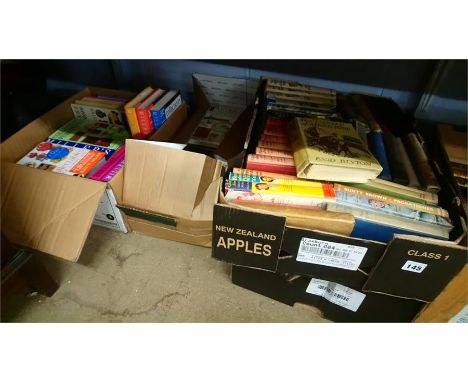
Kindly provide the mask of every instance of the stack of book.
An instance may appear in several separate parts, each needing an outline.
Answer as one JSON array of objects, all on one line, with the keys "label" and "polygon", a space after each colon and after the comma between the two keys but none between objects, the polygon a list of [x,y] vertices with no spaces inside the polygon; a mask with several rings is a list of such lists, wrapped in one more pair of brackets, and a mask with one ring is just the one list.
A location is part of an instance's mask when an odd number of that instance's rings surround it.
[{"label": "stack of book", "polygon": [[74,118],[50,135],[48,139],[40,143],[24,157],[17,162],[18,164],[54,172],[81,177],[92,177],[107,162],[114,163],[114,155],[118,154],[123,147],[126,139],[130,137],[128,132],[124,126],[111,124],[104,122],[97,122],[91,119]]},{"label": "stack of book", "polygon": [[288,123],[282,119],[268,118],[263,132],[255,149],[255,154],[249,154],[247,157],[246,168],[250,170],[254,170],[271,172],[279,174],[292,175],[296,175],[296,168],[293,157],[293,153],[290,142],[288,132]]},{"label": "stack of book", "polygon": [[242,108],[223,105],[211,105],[199,123],[188,143],[193,149],[195,151],[211,154],[218,148],[228,132],[232,127],[234,123],[242,112]]},{"label": "stack of book", "polygon": [[157,88],[147,87],[131,100],[125,104],[124,109],[126,114],[132,137],[140,139],[147,138],[160,128],[175,110],[182,105],[182,99],[179,90],[165,90]]},{"label": "stack of book", "polygon": [[78,100],[71,104],[71,107],[74,114],[75,118],[87,119],[99,122],[104,122],[115,125],[124,126],[126,125],[126,120],[124,116],[124,106],[129,100],[125,98],[107,96],[101,95],[97,95],[93,96],[88,96]]},{"label": "stack of book", "polygon": [[334,90],[301,84],[297,82],[266,78],[265,99],[268,111],[281,115],[290,114],[308,116],[325,115],[329,115],[335,112],[337,101],[336,93]]}]

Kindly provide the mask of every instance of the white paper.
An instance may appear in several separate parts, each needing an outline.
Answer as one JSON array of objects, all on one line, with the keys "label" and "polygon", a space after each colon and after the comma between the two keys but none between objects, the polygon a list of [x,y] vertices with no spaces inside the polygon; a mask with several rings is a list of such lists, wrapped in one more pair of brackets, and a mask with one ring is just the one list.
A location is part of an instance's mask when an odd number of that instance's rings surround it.
[{"label": "white paper", "polygon": [[367,251],[366,247],[357,246],[314,239],[303,237],[300,243],[299,250],[297,256],[297,261],[351,270],[357,270],[363,259]]},{"label": "white paper", "polygon": [[449,323],[468,323],[468,305],[465,305],[463,309],[462,307],[462,310],[449,320]]},{"label": "white paper", "polygon": [[408,260],[403,266],[401,269],[403,270],[417,273],[421,273],[427,266],[427,264]]},{"label": "white paper", "polygon": [[145,143],[147,143],[164,147],[171,148],[175,149],[182,150],[186,147],[186,144],[172,143],[169,142],[153,141],[146,140]]},{"label": "white paper", "polygon": [[339,284],[323,280],[312,278],[305,292],[320,296],[333,303],[349,310],[356,312],[366,296],[363,293]]}]

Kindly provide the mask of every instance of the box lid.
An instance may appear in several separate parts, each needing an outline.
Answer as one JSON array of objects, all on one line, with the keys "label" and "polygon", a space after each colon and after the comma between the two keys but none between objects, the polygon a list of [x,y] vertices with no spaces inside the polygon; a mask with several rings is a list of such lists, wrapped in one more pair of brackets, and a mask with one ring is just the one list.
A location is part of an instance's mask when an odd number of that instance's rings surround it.
[{"label": "box lid", "polygon": [[100,200],[106,187],[106,183],[93,181],[88,179],[43,171],[10,163],[3,163],[1,170],[1,182],[2,190],[1,205],[2,231],[12,242],[60,257],[68,260],[77,261],[87,236]]},{"label": "box lid", "polygon": [[164,146],[157,142],[134,140],[126,140],[123,197],[123,204],[127,207],[131,207],[160,214],[194,220],[212,220],[213,207],[217,200],[222,165],[219,161],[204,155]]}]

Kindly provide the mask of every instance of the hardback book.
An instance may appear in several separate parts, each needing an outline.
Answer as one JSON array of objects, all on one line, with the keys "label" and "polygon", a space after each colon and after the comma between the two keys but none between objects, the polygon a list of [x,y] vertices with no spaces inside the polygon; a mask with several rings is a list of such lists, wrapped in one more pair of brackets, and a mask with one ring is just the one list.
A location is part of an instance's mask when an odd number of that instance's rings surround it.
[{"label": "hardback book", "polygon": [[265,135],[282,136],[287,136],[287,121],[272,118],[268,118],[265,125],[263,132]]},{"label": "hardback book", "polygon": [[390,203],[383,198],[379,198],[372,196],[361,195],[363,194],[346,190],[338,186],[335,190],[336,196],[336,203],[341,205],[368,210],[373,212],[393,215],[403,217],[417,221],[440,225],[452,228],[454,226],[449,222],[448,214],[444,217],[437,214],[433,214],[419,209],[414,209],[400,204]]},{"label": "hardback book", "polygon": [[260,142],[277,143],[289,144],[289,137],[286,135],[281,135],[283,136],[277,135],[268,135],[264,133],[263,133],[260,138]]},{"label": "hardback book", "polygon": [[352,102],[371,130],[375,132],[383,132],[382,128],[377,121],[364,100],[362,95],[356,94],[352,94],[351,97]]},{"label": "hardback book", "polygon": [[357,208],[342,205],[335,203],[328,203],[326,207],[327,211],[352,214],[355,220],[355,226],[350,236],[368,240],[373,240],[381,242],[390,242],[395,234],[401,234],[416,235],[434,238],[444,240],[448,239],[451,228],[449,227],[421,222],[406,218],[392,215],[379,213]]},{"label": "hardback book", "polygon": [[393,134],[388,132],[389,133],[383,133],[383,139],[392,178],[393,182],[404,185],[409,185],[409,179],[403,162],[403,158],[397,147],[396,138]]},{"label": "hardback book", "polygon": [[269,176],[274,178],[291,179],[298,179],[296,176],[283,174],[276,173],[272,172],[258,170],[254,170],[241,168],[236,167],[232,169],[232,173],[245,176]]},{"label": "hardback book", "polygon": [[379,193],[353,187],[346,184],[342,184],[334,183],[335,192],[342,191],[347,193],[354,194],[361,197],[375,200],[386,204],[404,207],[408,209],[414,210],[426,213],[440,216],[444,218],[449,219],[449,215],[447,211],[441,207],[432,205],[424,204],[413,201],[402,199],[387,195],[384,195]]},{"label": "hardback book", "polygon": [[182,99],[179,91],[173,90],[169,90],[161,97],[159,99],[150,110],[151,115],[154,127],[154,129],[157,129],[164,124],[164,123],[172,114],[182,103]]},{"label": "hardback book", "polygon": [[290,151],[292,150],[291,145],[290,143],[272,142],[271,140],[264,139],[260,139],[258,143],[257,147],[261,147],[267,149],[277,150],[286,151]]},{"label": "hardback book", "polygon": [[71,120],[50,135],[48,138],[89,144],[99,146],[116,150],[124,144],[126,139],[130,137],[128,132],[123,126],[113,125],[103,122],[98,122],[85,119],[76,118]]},{"label": "hardback book", "polygon": [[126,123],[124,113],[121,109],[117,109],[98,107],[86,105],[82,105],[74,103],[72,103],[71,106],[75,118],[80,118],[87,119],[99,122],[104,122],[116,125],[124,126]]},{"label": "hardback book", "polygon": [[292,175],[296,175],[296,167],[293,160],[290,158],[278,157],[262,155],[249,154],[247,157],[246,168],[253,170],[266,171],[284,174]]},{"label": "hardback book", "polygon": [[381,132],[371,131],[368,135],[368,146],[370,150],[378,160],[382,167],[382,171],[378,177],[385,180],[392,181],[392,175],[386,150],[383,139],[383,133]]},{"label": "hardback book", "polygon": [[378,176],[382,172],[382,167],[372,154],[366,148],[352,124],[317,118],[294,118],[290,129],[291,139],[291,144],[294,154],[294,160],[297,170],[297,176],[301,178],[334,181],[353,182],[365,182]]},{"label": "hardback book", "polygon": [[431,193],[384,180],[380,179],[375,179],[365,183],[350,183],[348,185],[358,189],[362,189],[381,194],[419,203],[431,205],[438,205],[438,198],[437,194]]},{"label": "hardback book", "polygon": [[136,106],[149,96],[153,91],[153,87],[147,87],[140,92],[140,93],[127,103],[124,107],[132,137],[134,137],[141,134],[136,113]]},{"label": "hardback book", "polygon": [[293,159],[293,155],[292,151],[282,150],[269,149],[264,147],[256,147],[255,152],[256,155],[263,155],[281,157],[289,158]]},{"label": "hardback book", "polygon": [[120,171],[124,164],[125,158],[125,146],[122,146],[119,150],[98,169],[90,178],[99,181],[108,182]]},{"label": "hardback book", "polygon": [[437,127],[441,142],[446,152],[450,162],[452,162],[466,165],[468,163],[467,152],[467,133],[466,126],[464,130],[455,129],[455,127],[450,125],[444,124],[438,124]]},{"label": "hardback book", "polygon": [[421,187],[417,176],[413,166],[409,158],[408,154],[404,145],[401,138],[397,137],[394,142],[395,144],[396,156],[400,158],[403,168],[406,173],[408,180],[407,186],[413,188],[420,189]]},{"label": "hardback book", "polygon": [[152,92],[147,98],[137,105],[135,109],[140,130],[140,132],[144,137],[148,136],[152,133],[154,129],[153,122],[151,117],[150,110],[154,105],[157,100],[166,92],[162,89],[157,89]]},{"label": "hardback book", "polygon": [[319,182],[297,179],[290,179],[282,177],[279,173],[277,176],[260,175],[246,175],[238,174],[231,172],[228,177],[228,180],[232,182],[246,182],[255,184],[259,183],[263,183],[275,185],[282,185],[294,187],[303,187],[320,188],[320,189],[324,187],[329,188],[333,188],[331,184],[327,184]]},{"label": "hardback book", "polygon": [[410,133],[403,138],[408,154],[414,166],[420,183],[424,191],[435,193],[440,192],[440,186],[436,177],[429,163],[429,160],[425,152],[421,143],[418,139],[415,133]]},{"label": "hardback book", "polygon": [[84,177],[92,175],[105,161],[105,153],[100,151],[86,149],[82,148],[57,145],[50,142],[46,141],[40,143],[24,157],[17,162],[17,164],[44,170],[68,175]]}]

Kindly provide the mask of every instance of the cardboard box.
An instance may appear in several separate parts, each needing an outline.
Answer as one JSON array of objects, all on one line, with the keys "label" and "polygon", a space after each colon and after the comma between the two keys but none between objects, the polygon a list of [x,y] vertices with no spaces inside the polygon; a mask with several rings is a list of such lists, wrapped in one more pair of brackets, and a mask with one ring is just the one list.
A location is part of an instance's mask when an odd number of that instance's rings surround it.
[{"label": "cardboard box", "polygon": [[[422,304],[432,302],[463,267],[466,263],[467,248],[459,245],[466,236],[466,225],[462,216],[451,206],[447,206],[455,226],[450,241],[427,239],[419,236],[395,235],[393,240],[388,243],[353,238],[328,231],[332,229],[336,232],[346,233],[347,226],[344,222],[342,227],[332,227],[324,221],[323,228],[319,226],[315,229],[302,229],[288,223],[286,218],[279,213],[275,213],[227,203],[220,188],[219,203],[214,207],[212,257],[239,266],[248,267],[257,271],[253,277],[260,277],[260,269],[263,277],[275,285],[274,289],[278,291],[281,275],[304,276],[329,282],[341,284],[345,287],[354,288],[360,293],[366,295],[366,301],[377,301],[364,310],[378,312],[378,300],[396,301],[397,305],[409,304],[409,312],[416,314]],[[259,122],[252,134],[252,141],[246,152],[251,152],[255,146],[255,137],[260,136],[266,117],[261,108],[258,114]],[[272,287],[261,286],[255,280],[247,281],[245,275],[242,279],[242,284],[261,293],[267,291],[271,294]],[[283,293],[273,293],[279,301],[291,299]],[[330,301],[319,298],[323,307],[330,305]],[[233,271],[233,283],[240,283],[239,278],[235,278],[236,271]],[[307,301],[314,301],[313,297],[307,296]],[[351,312],[358,318],[361,313]],[[411,303],[399,302],[408,299]],[[399,318],[407,320],[408,315]],[[266,276],[265,271],[273,274]],[[248,271],[242,270],[246,276]],[[344,320],[352,320],[351,316]],[[419,307],[415,312],[413,307]]]},{"label": "cardboard box", "polygon": [[[11,242],[71,261],[77,261],[94,219],[100,202],[105,192],[113,195],[117,203],[122,203],[123,174],[122,170],[108,183],[43,171],[19,165],[15,163],[40,142],[45,139],[53,132],[74,117],[70,105],[76,100],[96,93],[111,96],[133,96],[131,92],[91,87],[79,92],[29,124],[1,144],[1,207],[2,231]],[[180,127],[180,121],[185,121],[187,111],[185,104],[154,135],[158,139],[171,139],[177,132]],[[123,215],[121,221],[126,222]]]},{"label": "cardboard box", "polygon": [[[169,139],[171,143],[185,146],[211,104],[240,105],[245,109],[238,118],[215,154],[215,158],[202,154],[183,150],[147,141],[127,140],[123,194],[123,198],[118,207],[127,215],[130,229],[148,235],[207,247],[211,246],[213,209],[218,200],[220,183],[226,166],[238,163],[243,160],[249,129],[254,118],[254,107],[249,105],[252,95],[247,80],[201,75],[195,74],[192,79],[194,88],[195,108],[186,124],[173,136]],[[149,140],[160,140],[157,134]]]}]

